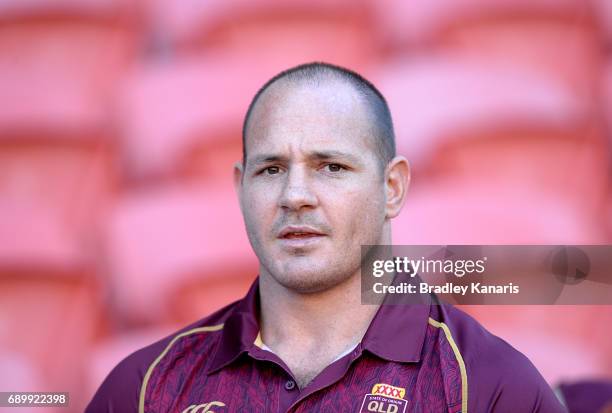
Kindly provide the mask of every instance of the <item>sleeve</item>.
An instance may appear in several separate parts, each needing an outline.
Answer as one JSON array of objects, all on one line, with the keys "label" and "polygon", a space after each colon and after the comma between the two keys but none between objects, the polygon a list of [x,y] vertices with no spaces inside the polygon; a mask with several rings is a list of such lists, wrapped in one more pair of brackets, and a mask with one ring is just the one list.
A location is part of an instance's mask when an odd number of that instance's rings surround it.
[{"label": "sleeve", "polygon": [[528,358],[500,339],[503,345],[497,345],[496,353],[478,363],[474,363],[472,374],[468,371],[468,376],[472,376],[472,386],[468,391],[472,402],[470,412],[494,412],[549,413],[567,413],[567,409],[563,406],[551,388]]},{"label": "sleeve", "polygon": [[123,360],[110,372],[96,392],[94,396],[85,410],[85,413],[120,413],[138,412],[138,407],[140,388],[144,375],[137,360],[138,353],[135,353]]},{"label": "sleeve", "polygon": [[515,372],[512,380],[504,383],[499,389],[498,395],[493,402],[491,406],[491,412],[504,412],[511,411],[535,413],[567,413],[567,409],[562,404],[553,391],[533,365],[527,358],[520,354],[524,360],[517,363]]}]

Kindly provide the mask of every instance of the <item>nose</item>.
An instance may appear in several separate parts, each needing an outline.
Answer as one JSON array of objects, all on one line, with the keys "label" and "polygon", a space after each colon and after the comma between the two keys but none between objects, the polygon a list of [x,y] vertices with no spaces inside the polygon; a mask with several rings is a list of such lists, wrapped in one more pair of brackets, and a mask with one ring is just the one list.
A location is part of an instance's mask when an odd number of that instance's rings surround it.
[{"label": "nose", "polygon": [[313,208],[318,205],[318,200],[311,186],[311,183],[307,175],[307,171],[299,167],[293,167],[288,171],[285,184],[279,200],[279,206],[290,211],[297,212],[303,209]]}]

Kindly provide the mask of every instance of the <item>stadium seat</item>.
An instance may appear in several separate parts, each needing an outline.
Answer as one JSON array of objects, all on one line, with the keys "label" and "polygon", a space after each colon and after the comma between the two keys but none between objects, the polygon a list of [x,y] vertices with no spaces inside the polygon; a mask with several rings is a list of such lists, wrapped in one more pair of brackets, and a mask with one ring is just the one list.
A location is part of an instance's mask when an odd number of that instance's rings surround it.
[{"label": "stadium seat", "polygon": [[[3,373],[0,377],[0,390],[7,391],[10,389],[26,389],[29,391],[43,391],[42,381],[39,376],[39,371],[29,360],[20,353],[12,351],[8,351],[0,348],[0,369]],[[2,335],[11,333],[4,330],[5,326],[2,326]]]},{"label": "stadium seat", "polygon": [[[0,115],[0,197],[7,200],[32,204],[51,211],[61,222],[84,242],[90,242],[98,220],[110,201],[116,186],[115,153],[113,141],[103,127],[75,120],[81,115],[65,113],[67,117],[62,117],[60,104],[55,106],[61,98],[49,103],[58,115],[54,120],[50,110],[37,112],[36,104],[32,104],[32,110],[29,114],[23,107],[23,119],[15,122],[20,113],[8,120],[7,111]],[[3,108],[11,105],[4,102],[0,104]],[[75,99],[70,105],[79,102]],[[61,124],[62,118],[66,121]]]},{"label": "stadium seat", "polygon": [[603,43],[604,49],[608,50],[612,44],[612,3],[606,0],[592,0],[593,5],[597,19],[597,21],[603,36]]},{"label": "stadium seat", "polygon": [[280,4],[272,0],[207,2],[192,1],[170,2],[159,0],[149,0],[153,27],[169,46],[181,54],[229,51],[252,62],[251,68],[263,62],[277,62],[276,66],[286,67],[312,60],[326,60],[353,67],[367,63],[375,52],[375,40],[371,35],[371,27],[368,10],[363,1],[309,1],[303,0]]},{"label": "stadium seat", "polygon": [[44,17],[71,18],[73,17],[87,19],[109,19],[113,17],[118,17],[120,12],[127,12],[128,4],[121,0],[4,0],[0,6],[0,11],[3,19],[15,20],[21,18]]},{"label": "stadium seat", "polygon": [[182,181],[192,180],[215,182],[222,178],[231,187],[231,173],[233,163],[241,158],[241,136],[242,120],[246,112],[250,99],[256,92],[258,87],[272,74],[266,71],[266,64],[252,70],[244,66],[244,60],[224,60],[193,58],[185,58],[170,64],[150,64],[136,68],[128,75],[122,87],[117,107],[122,115],[123,131],[122,136],[125,165],[128,180],[133,183],[172,179]]},{"label": "stadium seat", "polygon": [[134,3],[112,0],[88,0],[84,1],[66,0],[53,1],[47,0],[7,0],[0,3],[0,68],[16,68],[23,73],[30,73],[36,77],[36,87],[55,91],[54,82],[60,82],[107,99],[112,85],[132,58],[136,44],[138,30]]},{"label": "stadium seat", "polygon": [[[602,72],[601,85],[602,95],[600,100],[602,113],[608,132],[612,126],[612,61],[608,60],[603,68]],[[607,204],[606,218],[603,224],[608,228],[608,232],[612,234],[612,197],[608,197]],[[609,142],[612,141],[609,132],[607,137]]]},{"label": "stadium seat", "polygon": [[[87,249],[67,233],[60,222],[50,211],[28,204],[2,199],[0,203],[0,336],[0,352],[19,364],[15,371],[15,381],[20,377],[17,373],[22,372],[24,380],[31,379],[36,388],[3,388],[3,390],[37,391],[70,391],[73,412],[83,407],[82,382],[85,372],[83,368],[88,349],[100,331],[102,319],[102,291],[97,281]],[[24,364],[29,367],[24,371],[20,366]]]},{"label": "stadium seat", "polygon": [[607,156],[609,145],[603,131],[600,114],[593,106],[591,101],[546,78],[450,55],[408,60],[399,60],[384,67],[375,78],[388,99],[395,120],[398,151],[412,162],[416,171],[415,182],[452,178],[460,185],[489,184],[495,190],[520,190],[559,197],[590,214],[602,216],[607,192]]},{"label": "stadium seat", "polygon": [[131,7],[124,2],[112,0],[87,1],[7,0],[0,3],[0,197],[10,200],[40,205],[42,209],[52,210],[65,226],[83,236],[82,242],[92,242],[91,234],[114,189],[116,171],[114,137],[117,128],[111,109],[110,100],[114,93],[114,84],[132,58],[135,36]]},{"label": "stadium seat", "polygon": [[465,186],[463,182],[448,179],[422,183],[408,191],[406,202],[400,215],[392,221],[394,244],[454,245],[467,244],[528,244],[570,245],[575,244],[606,244],[608,235],[599,223],[580,210],[558,198],[536,193],[519,187],[512,189],[501,189],[484,185]]},{"label": "stadium seat", "polygon": [[599,323],[605,324],[612,322],[612,312],[608,306],[576,305],[559,306],[539,305],[524,305],[518,306],[508,305],[496,306],[486,305],[461,306],[461,308],[480,321],[486,328],[506,341],[525,354],[540,371],[551,386],[561,382],[580,380],[586,377],[608,377],[612,368],[612,360],[608,350],[612,344],[609,333],[593,326]]},{"label": "stadium seat", "polygon": [[372,2],[376,8],[379,21],[379,28],[395,53],[409,52],[418,46],[430,50],[452,51],[486,61],[537,72],[567,85],[579,92],[593,96],[596,89],[595,79],[601,58],[600,35],[591,2],[576,0],[503,0],[499,1],[469,0],[435,2],[421,1],[407,3],[396,0]]},{"label": "stadium seat", "polygon": [[108,270],[118,314],[128,325],[145,325],[156,322],[187,322],[196,320],[245,294],[250,284],[257,274],[256,260],[246,236],[236,196],[228,186],[210,187],[188,187],[176,185],[172,187],[162,187],[128,195],[119,201],[106,226],[105,247],[108,259]]}]

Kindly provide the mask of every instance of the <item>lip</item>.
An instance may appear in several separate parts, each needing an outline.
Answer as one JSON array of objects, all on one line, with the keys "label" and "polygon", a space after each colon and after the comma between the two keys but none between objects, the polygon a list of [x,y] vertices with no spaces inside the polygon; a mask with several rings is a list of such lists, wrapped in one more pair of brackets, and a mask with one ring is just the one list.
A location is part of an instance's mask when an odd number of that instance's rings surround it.
[{"label": "lip", "polygon": [[318,242],[324,238],[326,234],[314,228],[305,226],[289,226],[282,229],[278,234],[278,238],[285,247],[294,248],[302,248],[310,246]]},{"label": "lip", "polygon": [[[283,239],[298,239],[310,237],[325,236],[326,234],[314,228],[306,226],[287,226],[282,229],[278,234],[278,238]],[[300,237],[291,238],[290,235],[293,234],[304,234],[304,236],[300,238]]]}]

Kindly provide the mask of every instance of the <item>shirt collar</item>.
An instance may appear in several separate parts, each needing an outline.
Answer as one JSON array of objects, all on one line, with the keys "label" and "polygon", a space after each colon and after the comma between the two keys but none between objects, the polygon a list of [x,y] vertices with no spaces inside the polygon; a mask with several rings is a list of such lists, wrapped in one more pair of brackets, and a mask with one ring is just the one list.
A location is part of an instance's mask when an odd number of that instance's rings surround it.
[{"label": "shirt collar", "polygon": [[225,321],[221,333],[222,335],[208,370],[209,373],[219,370],[237,359],[241,354],[250,350],[255,344],[256,339],[259,337],[259,324],[258,320],[259,304],[259,278],[257,277],[249,289],[245,297],[238,301],[228,317]]},{"label": "shirt collar", "polygon": [[[432,302],[431,295],[411,294],[397,296],[387,295],[378,310],[363,338],[362,343],[363,348],[380,357],[389,361],[402,362],[420,362]],[[397,275],[393,282],[394,286],[404,282],[414,284],[418,278],[408,278]]]},{"label": "shirt collar", "polygon": [[[362,348],[386,360],[398,362],[418,362],[420,359],[430,312],[431,300],[430,296],[420,297],[419,303],[395,301],[391,305],[387,297],[376,313],[361,342]],[[261,347],[261,339],[259,335],[259,276],[251,286],[245,297],[238,302],[226,320],[221,333],[222,337],[216,350],[207,373],[212,373],[230,364],[242,354],[248,352],[255,347]],[[396,277],[394,284],[399,281]]]}]

